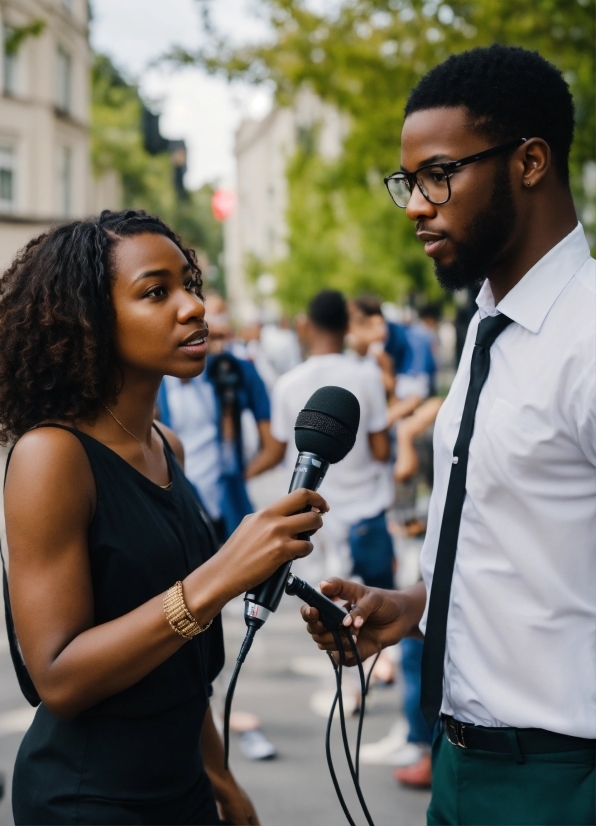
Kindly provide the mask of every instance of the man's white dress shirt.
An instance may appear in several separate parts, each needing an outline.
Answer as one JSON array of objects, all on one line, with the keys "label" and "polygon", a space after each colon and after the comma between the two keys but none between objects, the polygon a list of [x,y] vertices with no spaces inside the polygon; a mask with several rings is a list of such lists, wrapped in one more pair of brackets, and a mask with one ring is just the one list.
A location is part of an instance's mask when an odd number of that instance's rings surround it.
[{"label": "man's white dress shirt", "polygon": [[[479,319],[502,312],[513,320],[491,348],[491,369],[479,399],[469,457],[466,490],[453,577],[448,622],[442,711],[462,721],[488,726],[534,727],[586,738],[596,738],[596,262],[592,258],[580,225],[548,252],[496,306],[489,283],[485,281],[476,301],[480,310],[470,325],[458,373],[438,417],[434,432],[435,482],[421,564],[428,595],[430,590],[455,441],[458,433],[469,380],[470,365]],[[426,611],[420,629],[426,628]]]}]

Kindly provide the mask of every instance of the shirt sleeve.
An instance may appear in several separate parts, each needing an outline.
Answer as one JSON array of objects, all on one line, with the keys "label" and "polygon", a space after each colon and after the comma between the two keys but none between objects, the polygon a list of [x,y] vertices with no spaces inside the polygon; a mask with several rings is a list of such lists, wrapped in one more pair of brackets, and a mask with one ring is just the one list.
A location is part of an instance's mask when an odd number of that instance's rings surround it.
[{"label": "shirt sleeve", "polygon": [[368,374],[366,384],[369,415],[366,425],[368,433],[375,433],[385,430],[388,426],[388,419],[387,404],[384,388],[380,371],[376,365],[371,364]]},{"label": "shirt sleeve", "polygon": [[269,396],[265,385],[253,364],[248,361],[240,361],[243,373],[247,396],[248,406],[257,422],[270,420],[271,414]]},{"label": "shirt sleeve", "polygon": [[271,435],[278,441],[286,444],[292,441],[294,422],[288,423],[290,418],[284,402],[284,383],[283,378],[278,380],[274,386],[272,393],[271,406]]}]

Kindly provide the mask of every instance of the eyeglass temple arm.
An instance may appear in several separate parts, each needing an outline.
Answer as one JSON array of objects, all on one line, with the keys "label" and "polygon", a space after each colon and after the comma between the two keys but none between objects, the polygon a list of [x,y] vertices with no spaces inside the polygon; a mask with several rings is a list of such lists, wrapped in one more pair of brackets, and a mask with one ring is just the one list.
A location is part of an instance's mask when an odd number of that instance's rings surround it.
[{"label": "eyeglass temple arm", "polygon": [[[441,167],[445,171],[458,168],[480,159],[487,158],[500,153],[508,149],[520,146],[528,140],[527,138],[522,138],[511,143],[500,145],[464,158],[451,162],[440,164],[433,164]],[[418,171],[425,167],[421,167]],[[432,164],[428,166],[434,166]]]},{"label": "eyeglass temple arm", "polygon": [[528,140],[527,138],[522,138],[513,142],[488,149],[452,162],[428,164],[418,168],[415,172],[409,173],[402,170],[397,170],[384,178],[384,182],[387,186],[388,181],[399,175],[411,180],[422,170],[431,167],[441,167],[445,172],[471,163],[477,160],[490,157],[511,148],[520,146]]}]

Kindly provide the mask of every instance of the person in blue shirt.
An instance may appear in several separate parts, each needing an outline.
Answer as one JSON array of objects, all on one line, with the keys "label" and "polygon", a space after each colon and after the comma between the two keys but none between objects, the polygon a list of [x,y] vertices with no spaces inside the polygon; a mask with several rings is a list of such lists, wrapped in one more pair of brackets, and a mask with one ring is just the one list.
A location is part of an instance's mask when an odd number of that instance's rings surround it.
[{"label": "person in blue shirt", "polygon": [[[398,375],[406,372],[406,364],[412,359],[411,346],[404,326],[395,322],[385,320],[387,333],[384,345],[385,352],[389,354],[393,361],[394,373]],[[382,316],[382,311],[379,303],[377,313]],[[373,306],[369,305],[369,314],[372,314]],[[362,299],[358,304],[362,309]]]},{"label": "person in blue shirt", "polygon": [[400,373],[404,376],[414,379],[423,378],[425,387],[425,396],[432,396],[435,392],[435,384],[436,364],[432,348],[432,333],[428,326],[421,320],[416,320],[402,328],[410,350],[404,359]]}]

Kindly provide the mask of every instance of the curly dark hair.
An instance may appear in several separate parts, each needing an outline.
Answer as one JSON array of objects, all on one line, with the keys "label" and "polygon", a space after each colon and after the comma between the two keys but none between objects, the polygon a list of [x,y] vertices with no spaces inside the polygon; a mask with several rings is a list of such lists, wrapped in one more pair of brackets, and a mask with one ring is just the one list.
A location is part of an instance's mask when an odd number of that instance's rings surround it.
[{"label": "curly dark hair", "polygon": [[450,57],[427,73],[410,94],[405,110],[406,117],[413,112],[435,108],[463,106],[471,113],[476,130],[498,143],[505,143],[523,137],[540,137],[549,144],[559,177],[564,183],[569,181],[568,161],[574,130],[574,104],[568,85],[560,71],[537,52],[496,43],[488,47],[479,47]]},{"label": "curly dark hair", "polygon": [[93,420],[102,402],[114,400],[119,391],[119,377],[113,341],[114,312],[110,287],[114,274],[114,252],[120,238],[145,233],[159,234],[171,239],[186,257],[198,286],[202,289],[201,272],[196,256],[165,223],[141,210],[104,211],[100,217],[73,221],[55,227],[31,241],[19,253],[0,281],[0,444],[15,440],[32,427],[46,420]]}]

